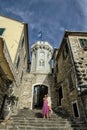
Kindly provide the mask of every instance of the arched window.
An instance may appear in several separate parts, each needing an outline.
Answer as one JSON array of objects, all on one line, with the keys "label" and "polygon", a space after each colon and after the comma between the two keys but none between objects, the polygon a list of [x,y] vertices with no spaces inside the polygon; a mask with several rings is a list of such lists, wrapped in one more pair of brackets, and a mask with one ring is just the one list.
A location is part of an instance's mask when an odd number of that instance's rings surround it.
[{"label": "arched window", "polygon": [[20,56],[18,56],[17,63],[16,64],[17,69],[18,68],[20,61]]},{"label": "arched window", "polygon": [[40,67],[41,66],[44,66],[44,60],[42,58],[39,62]]}]

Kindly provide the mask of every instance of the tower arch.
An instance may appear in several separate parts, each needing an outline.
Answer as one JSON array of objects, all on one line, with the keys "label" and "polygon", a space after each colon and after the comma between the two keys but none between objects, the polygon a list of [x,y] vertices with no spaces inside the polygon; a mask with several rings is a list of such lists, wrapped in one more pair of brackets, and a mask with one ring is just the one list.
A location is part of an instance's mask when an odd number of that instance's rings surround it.
[{"label": "tower arch", "polygon": [[32,109],[37,108],[42,108],[44,95],[46,95],[48,92],[48,86],[47,86],[43,84],[37,84],[33,86],[33,94],[32,105]]}]

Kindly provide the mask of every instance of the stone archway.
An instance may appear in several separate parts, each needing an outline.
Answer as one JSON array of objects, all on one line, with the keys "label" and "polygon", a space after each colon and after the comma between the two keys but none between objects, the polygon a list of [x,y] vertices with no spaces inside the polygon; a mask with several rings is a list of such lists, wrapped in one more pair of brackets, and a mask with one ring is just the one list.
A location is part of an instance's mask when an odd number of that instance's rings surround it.
[{"label": "stone archway", "polygon": [[36,85],[34,86],[33,97],[33,110],[35,108],[39,109],[37,108],[42,108],[43,103],[43,99],[44,95],[48,93],[48,87],[44,85],[42,85],[38,84],[40,85]]}]

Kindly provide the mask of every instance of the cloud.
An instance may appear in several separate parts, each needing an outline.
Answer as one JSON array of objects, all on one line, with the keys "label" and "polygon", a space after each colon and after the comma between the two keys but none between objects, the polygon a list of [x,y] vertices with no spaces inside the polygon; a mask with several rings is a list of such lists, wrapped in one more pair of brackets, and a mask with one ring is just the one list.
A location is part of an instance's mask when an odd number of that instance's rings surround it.
[{"label": "cloud", "polygon": [[79,15],[81,16],[81,21],[80,21],[82,25],[82,30],[85,31],[87,30],[87,0],[79,0],[81,1],[77,0],[78,2],[78,4],[80,11]]},{"label": "cloud", "polygon": [[83,15],[86,15],[87,17],[87,0],[79,0],[81,1],[78,0],[78,3],[83,13]]},{"label": "cloud", "polygon": [[64,31],[66,29],[64,27],[60,27],[59,29],[60,31]]},{"label": "cloud", "polygon": [[64,30],[82,30],[87,29],[87,24],[86,26],[87,20],[86,16],[87,12],[86,6],[87,4],[87,0],[66,0],[28,0],[9,0],[4,1],[0,0],[1,11],[5,14],[12,17],[13,18],[17,18],[17,19],[27,23],[29,24],[29,35],[30,45],[35,42],[38,38],[37,37],[39,31],[42,31],[43,33],[43,39],[53,44],[53,46],[57,46],[57,48],[60,44],[60,42],[64,32]]}]

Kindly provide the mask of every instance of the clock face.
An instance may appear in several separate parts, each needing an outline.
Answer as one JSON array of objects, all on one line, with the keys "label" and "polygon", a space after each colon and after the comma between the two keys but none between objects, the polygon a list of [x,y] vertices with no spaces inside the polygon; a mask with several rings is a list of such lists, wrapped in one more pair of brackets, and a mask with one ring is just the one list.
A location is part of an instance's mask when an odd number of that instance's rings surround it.
[{"label": "clock face", "polygon": [[40,56],[43,60],[45,55],[44,53],[45,52],[40,52]]}]

